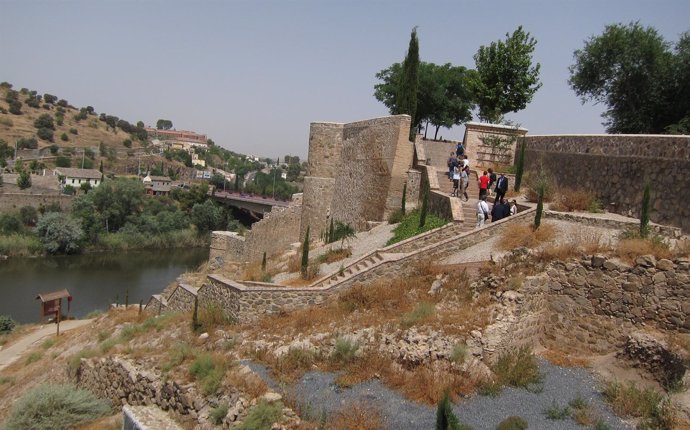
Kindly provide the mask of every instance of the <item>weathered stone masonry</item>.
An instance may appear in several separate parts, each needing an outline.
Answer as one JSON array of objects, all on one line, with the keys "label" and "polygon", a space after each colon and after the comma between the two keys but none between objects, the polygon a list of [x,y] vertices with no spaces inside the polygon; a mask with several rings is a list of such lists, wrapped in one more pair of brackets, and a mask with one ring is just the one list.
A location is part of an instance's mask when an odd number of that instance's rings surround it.
[{"label": "weathered stone masonry", "polygon": [[624,215],[639,217],[645,179],[650,181],[652,202],[651,220],[660,224],[669,224],[682,228],[685,233],[690,232],[690,205],[687,200],[690,190],[690,136],[648,135],[554,135],[550,136],[527,136],[527,147],[525,155],[526,171],[536,171],[540,162],[552,173],[561,187],[590,190],[596,195],[606,210]]}]

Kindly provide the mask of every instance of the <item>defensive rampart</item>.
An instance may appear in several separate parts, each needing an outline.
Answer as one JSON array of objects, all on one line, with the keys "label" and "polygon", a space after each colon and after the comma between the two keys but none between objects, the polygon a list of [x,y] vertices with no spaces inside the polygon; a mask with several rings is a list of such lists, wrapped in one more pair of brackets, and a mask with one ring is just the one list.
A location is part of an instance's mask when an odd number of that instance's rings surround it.
[{"label": "defensive rampart", "polygon": [[0,212],[18,211],[22,207],[27,206],[31,206],[37,209],[48,206],[55,203],[59,205],[64,210],[70,210],[74,196],[55,194],[49,194],[39,193],[35,194],[29,193],[0,193]]},{"label": "defensive rampart", "polygon": [[407,173],[412,164],[413,148],[408,139],[410,120],[408,115],[397,115],[345,124],[327,123],[312,123],[310,128],[308,173],[305,179],[302,217],[300,236],[304,235],[308,225],[315,236],[327,228],[331,216],[360,230],[366,229],[368,221],[383,221],[392,212],[400,207],[404,185],[407,179]]},{"label": "defensive rampart", "polygon": [[541,163],[556,179],[559,186],[593,191],[606,210],[628,216],[639,217],[645,181],[649,181],[651,188],[651,220],[660,224],[668,224],[680,227],[685,233],[690,232],[690,204],[685,198],[690,192],[690,136],[650,135],[551,135],[547,136],[526,136],[525,170],[534,172]]}]

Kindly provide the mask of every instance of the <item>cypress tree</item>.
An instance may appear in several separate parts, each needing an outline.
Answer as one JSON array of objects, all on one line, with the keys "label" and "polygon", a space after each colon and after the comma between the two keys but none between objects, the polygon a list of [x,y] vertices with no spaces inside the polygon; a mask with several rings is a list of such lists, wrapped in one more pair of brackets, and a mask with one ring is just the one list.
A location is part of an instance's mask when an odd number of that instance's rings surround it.
[{"label": "cypress tree", "polygon": [[401,210],[403,215],[405,215],[406,209],[406,197],[407,183],[404,183],[403,191],[402,196]]},{"label": "cypress tree", "polygon": [[428,186],[425,186],[423,195],[422,206],[420,211],[420,215],[419,228],[421,229],[425,225],[428,209],[429,191]]},{"label": "cypress tree", "polygon": [[308,225],[306,232],[304,240],[302,249],[301,270],[302,279],[306,279],[308,275],[308,271],[309,249],[309,238],[310,228]]},{"label": "cypress tree", "polygon": [[524,169],[524,161],[526,145],[526,139],[523,135],[520,146],[518,156],[516,167],[516,171],[514,189],[515,192],[519,192]]},{"label": "cypress tree", "polygon": [[447,390],[438,404],[437,408],[436,427],[435,425],[436,430],[455,430],[461,428],[458,421],[457,417],[453,414],[448,393]]},{"label": "cypress tree", "polygon": [[192,317],[192,328],[194,332],[198,331],[201,327],[201,326],[198,321],[198,296],[195,296],[194,303],[194,307]]},{"label": "cypress tree", "polygon": [[265,272],[267,264],[267,256],[265,251],[264,250],[263,254],[261,266],[261,271],[264,272]]},{"label": "cypress tree", "polygon": [[419,55],[419,45],[416,30],[416,26],[412,30],[407,54],[402,65],[403,71],[400,84],[398,88],[398,95],[397,114],[408,114],[411,118],[410,133],[409,140],[414,141],[416,132],[415,128],[416,120],[418,77],[418,73],[420,60]]},{"label": "cypress tree", "polygon": [[535,217],[534,222],[534,230],[536,231],[540,226],[543,209],[543,203],[545,188],[541,183],[538,189],[538,200]]},{"label": "cypress tree", "polygon": [[334,220],[335,219],[331,218],[330,223],[330,225],[328,233],[327,243],[331,243],[335,241],[335,237]]},{"label": "cypress tree", "polygon": [[649,223],[650,199],[651,201],[650,192],[650,181],[646,179],[644,188],[641,208],[640,223],[640,236],[645,239],[649,233]]}]

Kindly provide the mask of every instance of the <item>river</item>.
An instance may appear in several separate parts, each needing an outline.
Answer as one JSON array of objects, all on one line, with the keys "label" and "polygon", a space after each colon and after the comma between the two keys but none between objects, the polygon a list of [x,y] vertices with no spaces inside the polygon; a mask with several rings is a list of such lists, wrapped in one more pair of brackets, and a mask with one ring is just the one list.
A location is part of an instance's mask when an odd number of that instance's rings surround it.
[{"label": "river", "polygon": [[[203,248],[158,250],[115,253],[102,253],[68,256],[32,258],[11,258],[0,263],[0,315],[8,315],[20,323],[38,322],[40,315],[40,303],[36,298],[37,294],[60,290],[66,287],[73,298],[70,307],[70,315],[79,318],[95,310],[104,310],[117,299],[123,304],[128,293],[129,304],[139,303],[142,299],[145,305],[152,294],[159,293],[182,273],[193,271],[202,263],[208,259],[209,248]],[[63,300],[63,308],[68,303]]]}]

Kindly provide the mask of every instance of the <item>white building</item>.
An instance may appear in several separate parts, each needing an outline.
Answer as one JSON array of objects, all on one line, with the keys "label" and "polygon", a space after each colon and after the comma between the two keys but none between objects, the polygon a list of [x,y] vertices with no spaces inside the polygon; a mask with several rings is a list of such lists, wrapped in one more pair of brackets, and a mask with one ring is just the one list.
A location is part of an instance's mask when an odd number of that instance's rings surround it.
[{"label": "white building", "polygon": [[56,167],[53,172],[54,176],[60,177],[62,186],[69,185],[75,188],[79,188],[84,183],[89,183],[92,188],[100,185],[102,176],[101,172],[95,169],[66,168],[60,167]]}]

